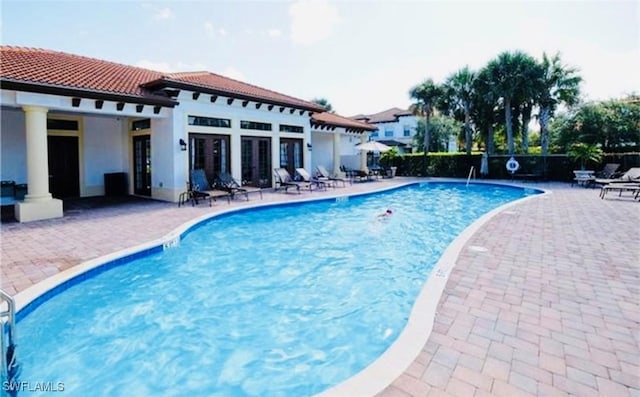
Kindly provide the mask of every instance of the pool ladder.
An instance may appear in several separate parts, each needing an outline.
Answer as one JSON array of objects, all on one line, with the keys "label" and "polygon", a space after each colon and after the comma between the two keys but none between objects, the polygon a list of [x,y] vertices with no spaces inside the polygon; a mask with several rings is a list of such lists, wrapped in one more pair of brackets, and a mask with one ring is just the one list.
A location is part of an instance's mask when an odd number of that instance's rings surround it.
[{"label": "pool ladder", "polygon": [[[11,296],[4,291],[0,289],[0,352],[1,356],[0,359],[2,368],[1,369],[2,385],[8,384],[17,381],[20,369],[16,356],[15,343],[15,302]],[[5,387],[2,387],[2,396],[7,395],[11,395]]]},{"label": "pool ladder", "polygon": [[466,186],[468,186],[472,177],[475,179],[476,177],[475,167],[473,166],[471,166],[469,172],[466,184]]}]

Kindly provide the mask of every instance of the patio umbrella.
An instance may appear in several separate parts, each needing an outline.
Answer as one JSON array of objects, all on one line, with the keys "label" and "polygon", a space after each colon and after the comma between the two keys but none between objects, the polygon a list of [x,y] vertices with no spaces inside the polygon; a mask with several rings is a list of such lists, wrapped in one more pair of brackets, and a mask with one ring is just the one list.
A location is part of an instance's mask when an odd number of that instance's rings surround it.
[{"label": "patio umbrella", "polygon": [[375,141],[370,141],[368,142],[356,145],[355,146],[356,149],[363,151],[381,152],[385,152],[391,149],[391,147],[382,143]]}]

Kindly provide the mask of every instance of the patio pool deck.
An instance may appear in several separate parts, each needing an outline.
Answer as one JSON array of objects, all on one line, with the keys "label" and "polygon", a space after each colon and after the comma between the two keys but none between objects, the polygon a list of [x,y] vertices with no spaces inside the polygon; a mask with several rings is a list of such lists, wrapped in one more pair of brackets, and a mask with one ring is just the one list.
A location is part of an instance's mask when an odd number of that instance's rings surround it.
[{"label": "patio pool deck", "polygon": [[[500,212],[485,223],[463,245],[438,304],[434,327],[426,343],[412,364],[390,385],[377,395],[386,397],[449,396],[585,396],[640,397],[640,203],[628,195],[609,194],[605,200],[598,198],[599,190],[572,186],[568,183],[522,183],[523,186],[546,189],[550,194],[523,201]],[[229,206],[224,200],[208,205],[178,207],[174,204],[150,200],[100,208],[78,208],[66,212],[64,218],[23,224],[1,223],[1,288],[11,294],[16,294],[49,277],[87,261],[161,238],[186,222],[230,208],[296,199],[359,193],[387,187],[416,179],[396,178],[299,195],[265,191],[263,200],[252,194],[249,202],[234,200]]]}]

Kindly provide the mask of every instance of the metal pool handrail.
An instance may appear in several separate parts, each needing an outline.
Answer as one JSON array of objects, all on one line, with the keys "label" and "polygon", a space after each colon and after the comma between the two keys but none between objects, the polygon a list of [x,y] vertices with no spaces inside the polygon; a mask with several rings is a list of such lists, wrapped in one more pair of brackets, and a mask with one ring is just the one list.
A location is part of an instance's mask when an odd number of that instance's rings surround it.
[{"label": "metal pool handrail", "polygon": [[[2,377],[3,383],[15,381],[19,371],[15,351],[15,300],[7,293],[0,289],[0,299],[6,303],[6,310],[0,311],[0,352],[2,356],[0,360],[2,363]],[[5,330],[7,333],[6,344],[5,341]]]}]

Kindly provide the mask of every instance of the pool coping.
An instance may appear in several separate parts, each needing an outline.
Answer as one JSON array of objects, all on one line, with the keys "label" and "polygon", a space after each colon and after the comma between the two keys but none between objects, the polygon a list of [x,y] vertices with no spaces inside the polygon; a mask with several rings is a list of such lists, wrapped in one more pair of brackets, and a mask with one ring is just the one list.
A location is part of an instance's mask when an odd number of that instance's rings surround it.
[{"label": "pool coping", "polygon": [[[534,190],[542,193],[512,201],[494,209],[480,217],[470,225],[449,244],[435,265],[415,301],[405,327],[397,338],[386,351],[367,367],[342,382],[315,395],[321,397],[355,395],[375,395],[383,390],[405,371],[418,355],[430,336],[437,313],[437,306],[458,256],[470,238],[490,219],[505,210],[524,201],[547,195],[553,193],[542,188],[534,188],[513,183],[497,183],[493,181],[473,181],[472,184],[494,185]],[[465,183],[459,179],[434,178],[422,181],[413,181],[362,193],[348,193],[322,197],[309,197],[278,202],[260,203],[240,208],[231,208],[197,217],[179,226],[160,238],[89,260],[45,279],[22,291],[14,296],[18,321],[50,298],[80,282],[115,267],[145,255],[168,248],[179,243],[184,236],[210,220],[229,215],[262,208],[291,205],[299,205],[311,202],[333,201],[343,197],[360,197],[403,188],[408,186],[437,183]]]}]

